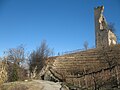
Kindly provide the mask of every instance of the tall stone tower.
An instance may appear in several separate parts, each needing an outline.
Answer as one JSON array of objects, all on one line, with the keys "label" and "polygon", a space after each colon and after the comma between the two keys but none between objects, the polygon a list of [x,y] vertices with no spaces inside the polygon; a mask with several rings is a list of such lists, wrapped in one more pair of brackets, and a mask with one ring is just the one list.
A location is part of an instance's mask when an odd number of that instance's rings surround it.
[{"label": "tall stone tower", "polygon": [[116,35],[110,30],[109,31],[107,23],[103,14],[104,8],[104,6],[101,6],[94,8],[94,12],[95,26],[95,33],[96,41],[95,39],[97,49],[98,48],[103,47],[107,47],[111,45],[115,45],[117,41],[116,39]]}]

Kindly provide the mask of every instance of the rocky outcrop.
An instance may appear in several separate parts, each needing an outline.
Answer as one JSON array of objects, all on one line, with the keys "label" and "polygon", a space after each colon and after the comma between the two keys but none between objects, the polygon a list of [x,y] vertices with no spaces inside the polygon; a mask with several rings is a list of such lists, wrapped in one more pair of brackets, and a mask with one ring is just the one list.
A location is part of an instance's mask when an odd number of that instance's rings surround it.
[{"label": "rocky outcrop", "polygon": [[67,89],[60,89],[61,87],[60,83],[56,83],[47,81],[39,80],[34,80],[30,81],[26,81],[28,82],[20,81],[8,83],[4,83],[0,88],[0,90],[69,90]]}]

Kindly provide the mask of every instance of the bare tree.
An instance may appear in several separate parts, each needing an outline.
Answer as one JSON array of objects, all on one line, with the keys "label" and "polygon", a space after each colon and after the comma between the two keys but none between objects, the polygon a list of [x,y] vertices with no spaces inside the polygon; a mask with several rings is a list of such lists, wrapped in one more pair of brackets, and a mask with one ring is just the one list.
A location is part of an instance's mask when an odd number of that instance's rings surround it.
[{"label": "bare tree", "polygon": [[22,44],[20,45],[16,48],[11,48],[7,51],[5,51],[5,53],[7,60],[8,61],[17,65],[20,65],[20,63],[24,62],[25,58],[25,53],[24,46]]},{"label": "bare tree", "polygon": [[7,67],[8,75],[8,81],[14,81],[21,80],[25,79],[26,75],[26,71],[22,66],[23,62],[26,60],[25,57],[25,50],[23,45],[19,45],[19,46],[15,48],[11,48],[4,52],[5,54],[5,58],[4,58],[7,63],[8,69]]},{"label": "bare tree", "polygon": [[34,72],[33,71],[36,66],[36,69],[37,67],[36,72],[39,73],[45,64],[45,62],[49,56],[53,53],[51,49],[47,47],[49,46],[47,45],[45,40],[44,39],[41,43],[41,45],[34,51],[30,54],[29,59],[29,68],[30,72]]},{"label": "bare tree", "polygon": [[88,48],[88,42],[86,41],[85,40],[84,45],[85,50],[89,49]]},{"label": "bare tree", "polygon": [[116,29],[115,28],[115,24],[113,23],[108,23],[108,29],[113,32],[115,33]]}]

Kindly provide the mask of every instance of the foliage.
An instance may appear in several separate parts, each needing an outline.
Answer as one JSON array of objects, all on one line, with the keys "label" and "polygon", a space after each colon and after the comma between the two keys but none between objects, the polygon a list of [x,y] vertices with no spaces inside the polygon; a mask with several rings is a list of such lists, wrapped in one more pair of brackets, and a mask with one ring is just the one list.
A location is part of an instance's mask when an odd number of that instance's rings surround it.
[{"label": "foliage", "polygon": [[12,78],[10,78],[11,80],[9,81],[17,81],[19,79],[18,74],[17,70],[18,72],[16,65],[14,65],[13,68],[11,75]]},{"label": "foliage", "polygon": [[25,50],[23,45],[19,45],[19,46],[15,48],[11,48],[6,51],[5,50],[5,54],[4,61],[7,62],[7,67],[8,77],[8,81],[11,82],[25,79],[26,77],[25,73],[26,75],[26,71],[22,66],[23,62],[27,59],[25,59]]},{"label": "foliage", "polygon": [[27,78],[27,74],[26,76],[27,73],[26,72],[28,71],[23,68],[15,64],[13,64],[9,62],[8,63],[8,67],[7,65],[8,69],[7,67],[8,77],[8,82],[18,81],[19,79],[19,81],[24,80]]}]

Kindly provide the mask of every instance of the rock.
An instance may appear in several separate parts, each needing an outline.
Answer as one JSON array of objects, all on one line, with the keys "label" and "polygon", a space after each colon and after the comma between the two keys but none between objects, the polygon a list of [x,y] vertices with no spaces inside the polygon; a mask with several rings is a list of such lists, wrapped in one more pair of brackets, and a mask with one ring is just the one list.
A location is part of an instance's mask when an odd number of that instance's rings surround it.
[{"label": "rock", "polygon": [[[5,83],[1,86],[0,90],[60,90],[61,86],[59,83],[49,82],[51,81],[37,80],[33,80],[31,81],[26,82],[20,81],[22,82],[18,81],[20,82],[16,81],[18,82]],[[67,89],[62,89],[65,90]]]}]

